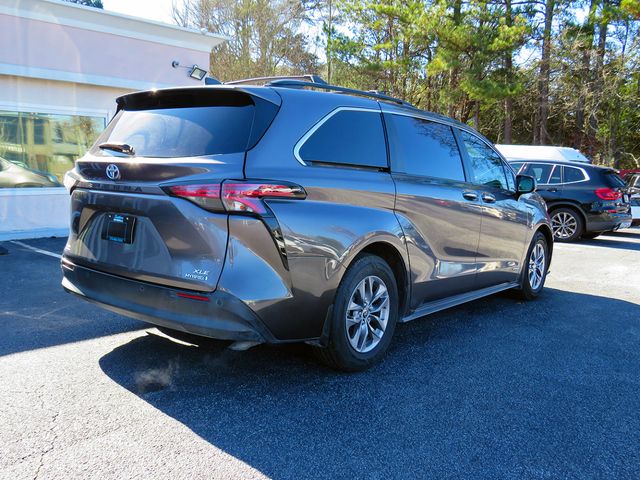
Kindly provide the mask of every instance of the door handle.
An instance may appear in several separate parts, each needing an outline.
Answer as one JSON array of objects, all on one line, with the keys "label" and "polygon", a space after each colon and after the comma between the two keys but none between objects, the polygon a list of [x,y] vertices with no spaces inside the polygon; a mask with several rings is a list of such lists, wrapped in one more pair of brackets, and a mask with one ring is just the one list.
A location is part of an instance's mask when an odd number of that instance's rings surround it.
[{"label": "door handle", "polygon": [[559,192],[558,191],[558,189],[556,188],[550,188],[546,190],[553,193]]},{"label": "door handle", "polygon": [[482,196],[482,200],[486,203],[493,203],[497,200],[496,199],[493,195],[487,193],[483,193]]},{"label": "door handle", "polygon": [[462,194],[465,199],[470,201],[474,201],[477,200],[478,196],[477,193],[470,191],[464,191]]}]

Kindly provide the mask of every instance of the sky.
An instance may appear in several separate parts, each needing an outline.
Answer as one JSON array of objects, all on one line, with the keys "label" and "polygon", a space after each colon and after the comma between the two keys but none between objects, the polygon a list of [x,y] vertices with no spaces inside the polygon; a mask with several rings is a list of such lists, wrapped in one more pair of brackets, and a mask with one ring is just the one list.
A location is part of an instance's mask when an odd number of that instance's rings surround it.
[{"label": "sky", "polygon": [[174,3],[179,3],[181,0],[102,0],[103,5],[105,10],[143,18],[171,24],[175,24],[172,18],[172,7]]}]

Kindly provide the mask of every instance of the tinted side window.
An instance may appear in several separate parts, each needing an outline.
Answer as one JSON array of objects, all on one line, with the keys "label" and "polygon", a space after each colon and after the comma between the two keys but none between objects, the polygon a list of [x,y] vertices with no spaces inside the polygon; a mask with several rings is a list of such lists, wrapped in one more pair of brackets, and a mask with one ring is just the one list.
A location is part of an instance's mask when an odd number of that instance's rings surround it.
[{"label": "tinted side window", "polygon": [[510,162],[511,166],[512,166],[516,173],[518,173],[523,164],[524,163],[516,162]]},{"label": "tinted side window", "polygon": [[564,183],[576,182],[581,181],[586,179],[582,171],[578,169],[573,167],[565,166],[564,169]]},{"label": "tinted side window", "polygon": [[551,164],[530,163],[526,167],[523,173],[530,176],[533,176],[539,184],[548,184],[550,176],[555,165]]},{"label": "tinted side window", "polygon": [[451,127],[438,123],[418,118],[391,114],[385,114],[385,121],[388,133],[392,167],[395,171],[410,174],[464,181],[465,179],[461,156]]},{"label": "tinted side window", "polygon": [[508,190],[515,192],[516,190],[516,182],[515,173],[512,167],[508,164],[504,164],[503,162],[503,165],[506,175]]},{"label": "tinted side window", "polygon": [[562,173],[562,166],[558,165],[555,165],[550,177],[549,182],[549,184],[560,184],[562,181],[561,175]]},{"label": "tinted side window", "polygon": [[479,138],[465,131],[459,131],[470,160],[474,179],[474,183],[488,186],[496,188],[508,189],[508,186],[501,158],[485,143]]},{"label": "tinted side window", "polygon": [[301,159],[306,162],[319,162],[360,166],[387,167],[387,156],[384,132],[380,113],[363,111],[342,110],[333,115],[318,127],[300,148],[299,153]]}]

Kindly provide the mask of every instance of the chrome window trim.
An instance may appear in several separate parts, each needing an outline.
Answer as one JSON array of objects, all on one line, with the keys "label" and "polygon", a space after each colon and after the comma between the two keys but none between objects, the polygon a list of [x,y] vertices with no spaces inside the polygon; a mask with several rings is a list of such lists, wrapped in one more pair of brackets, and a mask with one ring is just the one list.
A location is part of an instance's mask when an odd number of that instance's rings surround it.
[{"label": "chrome window trim", "polygon": [[[562,181],[558,183],[540,183],[537,185],[551,186],[560,185],[581,183],[590,181],[590,177],[585,169],[572,165],[565,165],[561,163],[556,163],[552,164],[554,167],[549,177],[550,179],[556,167],[573,168],[579,170],[583,173],[584,179],[579,181],[567,182]],[[544,162],[528,161],[523,164],[523,165],[538,164],[545,164]],[[564,181],[564,172],[562,172],[562,178]]]},{"label": "chrome window trim", "polygon": [[[526,165],[527,167],[530,165],[548,165],[547,163],[532,161],[528,162],[524,162],[523,167]],[[553,183],[537,182],[538,185],[543,186],[547,186],[562,185],[562,181],[557,183]],[[556,168],[560,167],[560,165],[556,164],[550,164],[552,165],[552,169],[550,172],[548,179],[549,179],[553,176],[553,172],[554,172]],[[562,178],[562,171],[561,173],[561,180]]]},{"label": "chrome window trim", "polygon": [[[559,168],[562,168],[558,165],[553,163],[553,167],[548,177],[549,181],[550,182],[544,185],[560,185],[562,184],[563,176],[563,171]],[[556,169],[560,170],[560,181],[556,183],[551,183],[550,181]]]},{"label": "chrome window trim", "polygon": [[380,109],[376,109],[364,107],[337,107],[322,118],[307,131],[294,146],[294,156],[299,163],[304,166],[310,166],[300,157],[300,150],[309,138],[325,123],[336,114],[343,111],[357,111],[381,114],[382,113]]}]

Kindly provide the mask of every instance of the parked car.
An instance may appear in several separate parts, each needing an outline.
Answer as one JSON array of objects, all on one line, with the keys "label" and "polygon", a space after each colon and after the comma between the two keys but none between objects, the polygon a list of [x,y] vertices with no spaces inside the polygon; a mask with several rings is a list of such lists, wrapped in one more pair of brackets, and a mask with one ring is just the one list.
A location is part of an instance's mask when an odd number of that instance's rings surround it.
[{"label": "parked car", "polygon": [[630,197],[632,220],[632,225],[640,225],[640,173],[629,173],[625,178]]},{"label": "parked car", "polygon": [[306,342],[313,345],[322,361],[341,370],[360,370],[379,360],[389,346],[396,324],[507,289],[515,289],[525,299],[533,299],[542,291],[554,248],[550,221],[531,176],[517,176],[486,139],[464,124],[423,111],[385,95],[302,81],[278,80],[262,86],[228,85],[169,89],[128,94],[117,99],[117,113],[97,142],[64,179],[72,198],[72,225],[62,262],[64,289],[106,308],[178,332],[236,341],[232,346],[240,350],[258,343]]},{"label": "parked car", "polygon": [[514,145],[498,144],[494,147],[509,161],[547,160],[562,162],[569,162],[592,163],[587,157],[578,150],[570,147],[529,145]]},{"label": "parked car", "polygon": [[569,242],[584,238],[592,239],[604,232],[630,227],[632,221],[629,195],[625,184],[614,169],[575,162],[532,161],[528,162],[509,162],[518,173],[533,176],[538,183],[537,191],[546,201],[553,227],[554,239],[561,242]]},{"label": "parked car", "polygon": [[46,187],[58,187],[62,186],[53,175],[27,168],[16,164],[0,157],[0,188]]}]

